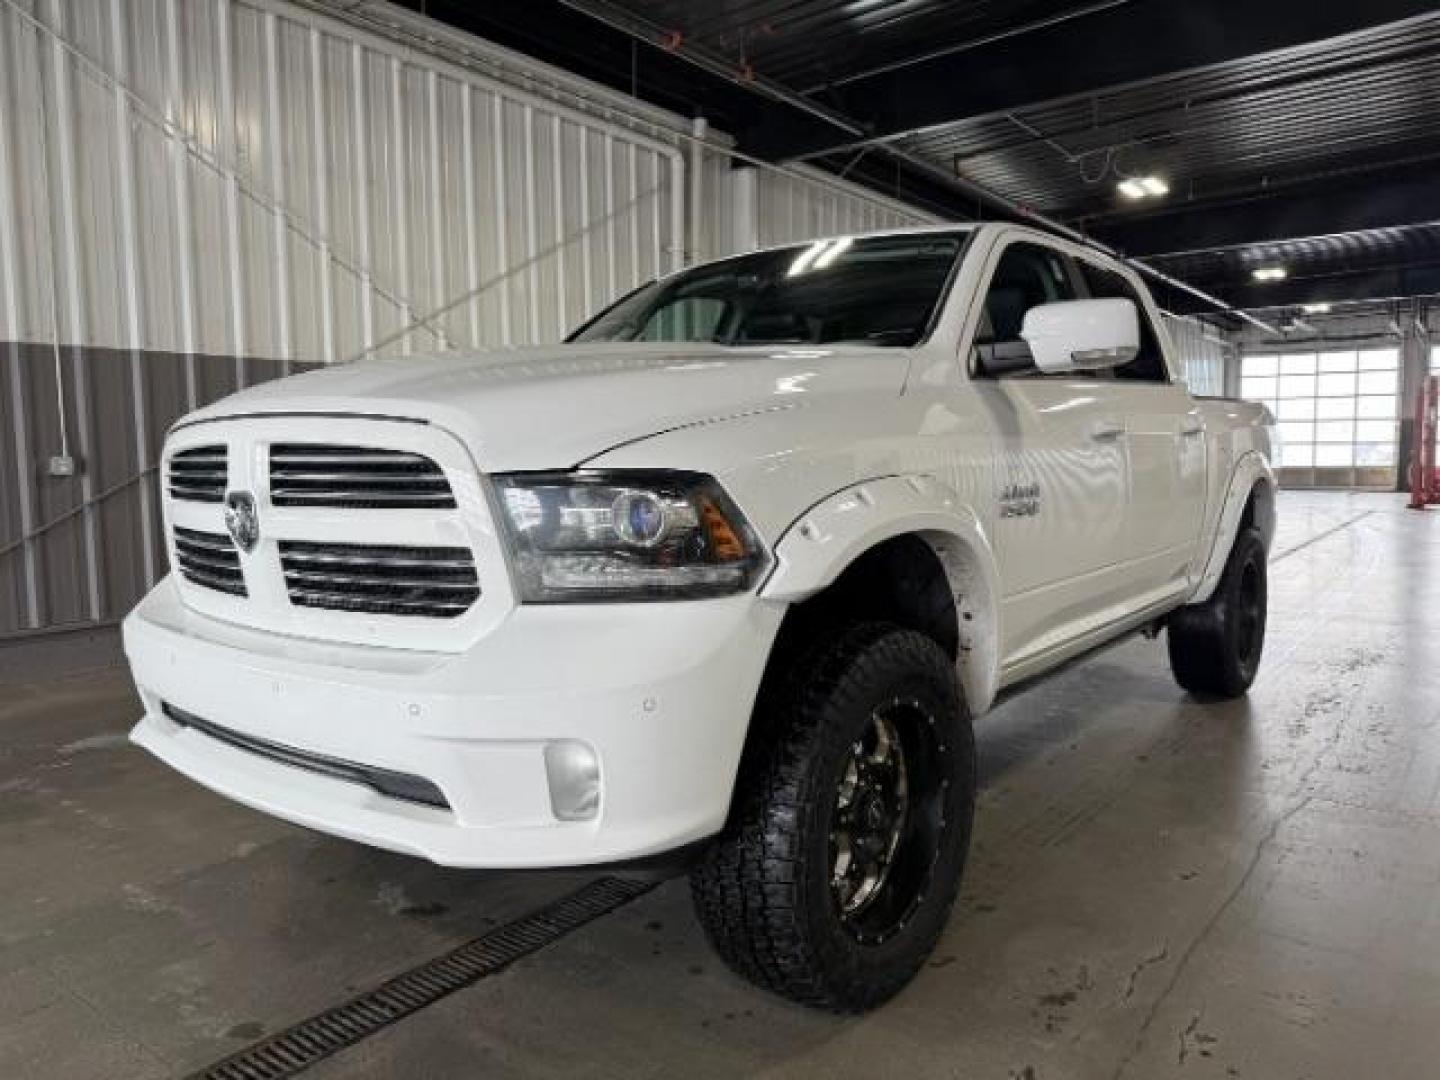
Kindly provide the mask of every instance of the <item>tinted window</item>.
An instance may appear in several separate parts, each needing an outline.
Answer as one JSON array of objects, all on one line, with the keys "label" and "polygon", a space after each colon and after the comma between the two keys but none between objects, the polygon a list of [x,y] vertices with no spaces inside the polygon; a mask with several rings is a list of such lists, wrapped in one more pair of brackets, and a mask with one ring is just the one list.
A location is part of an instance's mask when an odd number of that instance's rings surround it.
[{"label": "tinted window", "polygon": [[1082,260],[1077,264],[1090,299],[1129,299],[1136,305],[1140,332],[1140,348],[1135,359],[1128,364],[1114,369],[1116,378],[1143,381],[1167,382],[1169,377],[1165,366],[1162,347],[1145,307],[1136,291],[1122,275]]},{"label": "tinted window", "polygon": [[1077,298],[1067,258],[1056,251],[1032,243],[1014,243],[1004,250],[986,293],[981,322],[976,339],[977,368],[980,374],[997,375],[1027,371],[1036,373],[1030,349],[1020,336],[1025,314],[1038,305]]},{"label": "tinted window", "polygon": [[570,341],[712,341],[723,344],[816,344],[850,342],[884,346],[909,346],[925,337],[965,238],[964,234],[925,235],[825,241],[810,245],[750,254],[686,271],[645,287],[618,302],[573,335]]}]

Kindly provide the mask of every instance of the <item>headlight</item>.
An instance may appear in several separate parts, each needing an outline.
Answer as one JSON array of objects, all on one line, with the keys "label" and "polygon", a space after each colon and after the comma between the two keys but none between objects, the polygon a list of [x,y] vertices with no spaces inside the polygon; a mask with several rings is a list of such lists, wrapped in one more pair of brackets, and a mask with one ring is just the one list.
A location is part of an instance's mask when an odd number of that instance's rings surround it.
[{"label": "headlight", "polygon": [[511,474],[494,478],[523,602],[683,599],[727,595],[749,588],[765,564],[764,552],[748,523],[713,478],[699,474],[671,472],[580,472],[557,474]]}]

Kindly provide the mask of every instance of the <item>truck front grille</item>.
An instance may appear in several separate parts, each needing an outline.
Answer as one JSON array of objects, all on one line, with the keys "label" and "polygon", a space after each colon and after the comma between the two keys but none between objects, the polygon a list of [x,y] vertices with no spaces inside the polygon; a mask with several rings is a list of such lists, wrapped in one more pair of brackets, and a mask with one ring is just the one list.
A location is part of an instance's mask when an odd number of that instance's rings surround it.
[{"label": "truck front grille", "polygon": [[169,494],[173,499],[217,503],[223,501],[227,483],[227,448],[223,444],[193,448],[178,452],[169,459],[168,478]]},{"label": "truck front grille", "polygon": [[239,560],[239,553],[228,535],[198,531],[177,526],[173,531],[179,572],[189,581],[203,587],[241,597],[248,595]]},{"label": "truck front grille", "polygon": [[281,541],[278,547],[289,601],[298,606],[391,615],[455,618],[467,611],[481,595],[472,552],[462,547],[417,547]]},{"label": "truck front grille", "polygon": [[270,500],[278,506],[414,509],[443,509],[457,506],[450,485],[438,464],[422,454],[374,448],[327,444],[284,443],[270,446]]}]

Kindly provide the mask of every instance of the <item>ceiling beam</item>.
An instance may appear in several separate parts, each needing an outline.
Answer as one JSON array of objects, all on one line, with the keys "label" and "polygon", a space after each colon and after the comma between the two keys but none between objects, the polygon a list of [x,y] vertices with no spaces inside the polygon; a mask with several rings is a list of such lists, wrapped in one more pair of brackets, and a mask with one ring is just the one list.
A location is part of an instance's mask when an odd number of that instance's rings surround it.
[{"label": "ceiling beam", "polygon": [[1440,188],[1436,180],[1439,159],[1398,168],[1377,169],[1321,182],[1261,190],[1253,195],[1166,205],[1141,215],[1095,217],[1084,222],[1085,229],[1115,248],[1137,257],[1224,249],[1267,242],[1421,224],[1440,221]]},{"label": "ceiling beam", "polygon": [[1434,14],[1433,0],[1368,0],[1364,3],[1317,3],[1313,0],[1214,0],[1206,4],[1176,3],[1171,0],[1137,0],[1066,22],[1043,26],[1021,36],[990,41],[825,89],[813,96],[827,108],[867,123],[868,131],[864,139],[847,139],[837,130],[818,137],[814,128],[771,122],[743,134],[752,152],[771,160],[812,156],[845,147],[887,141],[940,124],[1007,113],[1035,105],[1331,39],[1412,17]]}]

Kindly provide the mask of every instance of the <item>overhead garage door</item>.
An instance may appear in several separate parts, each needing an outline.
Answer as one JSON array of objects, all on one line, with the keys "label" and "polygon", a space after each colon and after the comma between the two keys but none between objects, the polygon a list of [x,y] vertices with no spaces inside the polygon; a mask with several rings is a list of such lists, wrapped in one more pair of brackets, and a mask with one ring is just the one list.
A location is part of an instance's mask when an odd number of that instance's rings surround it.
[{"label": "overhead garage door", "polygon": [[1245,356],[1242,362],[1241,397],[1266,404],[1276,416],[1281,443],[1280,460],[1282,484],[1294,487],[1345,487],[1394,488],[1399,429],[1399,348],[1385,347]]}]

